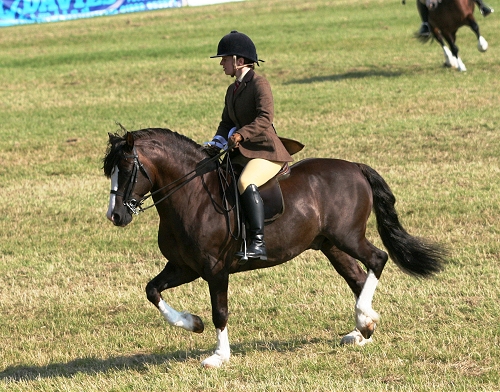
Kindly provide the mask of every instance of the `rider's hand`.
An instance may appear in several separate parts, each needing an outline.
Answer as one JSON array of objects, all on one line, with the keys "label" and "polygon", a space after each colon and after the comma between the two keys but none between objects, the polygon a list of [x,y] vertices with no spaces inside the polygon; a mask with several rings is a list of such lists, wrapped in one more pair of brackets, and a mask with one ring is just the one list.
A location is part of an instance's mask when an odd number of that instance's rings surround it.
[{"label": "rider's hand", "polygon": [[229,142],[229,147],[232,148],[236,148],[240,145],[238,144],[243,141],[243,139],[242,135],[236,132],[230,137]]}]

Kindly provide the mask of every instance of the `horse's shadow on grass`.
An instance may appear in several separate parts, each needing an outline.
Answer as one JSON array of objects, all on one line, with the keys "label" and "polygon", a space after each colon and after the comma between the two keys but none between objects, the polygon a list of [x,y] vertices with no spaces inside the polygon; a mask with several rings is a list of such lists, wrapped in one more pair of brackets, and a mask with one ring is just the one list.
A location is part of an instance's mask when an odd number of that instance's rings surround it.
[{"label": "horse's shadow on grass", "polygon": [[376,69],[369,69],[367,70],[354,70],[347,72],[339,74],[312,77],[303,79],[291,80],[283,84],[306,84],[318,82],[339,81],[350,79],[360,79],[374,77],[381,77],[390,78],[399,77],[405,73],[401,71],[391,71]]},{"label": "horse's shadow on grass", "polygon": [[[118,356],[105,359],[91,358],[80,358],[64,363],[57,363],[41,366],[18,365],[6,368],[0,372],[0,380],[7,382],[29,381],[59,377],[71,378],[77,374],[94,374],[105,373],[111,370],[130,370],[138,372],[146,372],[150,366],[162,365],[168,368],[168,363],[181,363],[196,358],[204,358],[210,356],[214,351],[200,350],[193,350],[188,352],[179,350],[179,351],[162,354],[138,354],[127,356]],[[339,345],[339,341],[313,338],[308,340],[294,341],[255,341],[232,345],[232,355],[243,355],[251,351],[264,351],[293,352],[311,344],[320,343],[329,344],[334,353]]]}]

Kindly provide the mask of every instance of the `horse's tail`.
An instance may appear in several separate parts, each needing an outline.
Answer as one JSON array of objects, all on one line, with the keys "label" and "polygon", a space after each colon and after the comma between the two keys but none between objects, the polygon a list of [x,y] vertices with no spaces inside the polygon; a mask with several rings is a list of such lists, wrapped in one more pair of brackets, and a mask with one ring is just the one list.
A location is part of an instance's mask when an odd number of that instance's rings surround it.
[{"label": "horse's tail", "polygon": [[424,44],[430,41],[434,41],[434,37],[432,34],[425,36],[420,35],[418,31],[414,33],[414,38],[418,39],[420,42]]},{"label": "horse's tail", "polygon": [[377,224],[377,228],[383,243],[388,252],[391,259],[405,272],[413,276],[420,277],[428,277],[440,272],[443,268],[444,260],[446,253],[440,245],[428,242],[419,238],[412,236],[404,229],[399,221],[395,206],[395,198],[386,181],[372,168],[363,164],[358,164],[363,174],[369,183],[371,187],[373,195],[373,208],[375,213]]}]

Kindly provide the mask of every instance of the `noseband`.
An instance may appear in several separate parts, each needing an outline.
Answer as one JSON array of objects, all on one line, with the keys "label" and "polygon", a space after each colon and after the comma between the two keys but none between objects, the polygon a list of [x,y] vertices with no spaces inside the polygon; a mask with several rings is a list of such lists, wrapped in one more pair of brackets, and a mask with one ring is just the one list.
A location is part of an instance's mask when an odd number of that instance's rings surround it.
[{"label": "noseband", "polygon": [[132,198],[134,187],[137,182],[138,176],[139,171],[142,172],[152,185],[153,187],[153,183],[144,167],[140,162],[138,156],[135,146],[134,146],[132,151],[133,155],[125,154],[123,158],[127,159],[133,158],[133,166],[131,175],[125,193],[124,193],[118,191],[112,190],[109,192],[118,196],[123,196],[123,203],[132,213],[136,215],[143,211],[142,204],[149,196],[143,197],[139,200]]}]

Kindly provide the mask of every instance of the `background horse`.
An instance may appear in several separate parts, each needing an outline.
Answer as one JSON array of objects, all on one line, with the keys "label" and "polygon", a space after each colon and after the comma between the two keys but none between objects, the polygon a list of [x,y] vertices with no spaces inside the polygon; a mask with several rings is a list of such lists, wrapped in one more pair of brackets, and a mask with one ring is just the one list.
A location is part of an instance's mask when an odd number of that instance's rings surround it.
[{"label": "background horse", "polygon": [[[233,256],[243,241],[237,236],[238,222],[233,209],[227,208],[217,166],[197,142],[166,129],[149,129],[127,133],[122,137],[110,134],[108,149],[103,161],[104,174],[111,179],[111,194],[107,217],[117,226],[125,226],[131,222],[133,213],[141,210],[141,205],[149,191],[160,218],[158,237],[159,248],[168,261],[165,267],[146,287],[147,298],[155,305],[169,324],[200,333],[205,328],[199,316],[179,312],[169,306],[161,296],[163,290],[190,282],[200,277],[208,282],[212,308],[212,319],[216,329],[217,343],[215,353],[202,362],[203,367],[219,367],[230,359],[227,322],[228,318],[228,274],[278,265],[292,259],[307,249],[321,250],[339,274],[344,278],[356,297],[355,308],[355,329],[342,339],[342,343],[364,344],[370,341],[380,316],[372,309],[372,301],[378,281],[388,258],[387,253],[375,247],[365,237],[367,222],[373,206],[380,236],[391,258],[404,271],[417,277],[427,277],[441,271],[444,255],[440,248],[409,235],[401,225],[394,207],[395,199],[387,184],[377,172],[366,165],[334,159],[307,159],[292,165],[290,176],[280,181],[285,207],[284,214],[265,228],[268,261],[252,260],[241,266]],[[363,271],[357,260],[365,266],[368,272]]]},{"label": "background horse", "polygon": [[[473,15],[475,7],[475,0],[418,0],[422,3],[426,5],[429,10],[428,21],[431,28],[433,37],[439,42],[443,50],[445,61],[445,66],[456,68],[461,71],[466,71],[466,67],[458,55],[459,50],[456,44],[456,34],[459,28],[466,25],[470,27],[475,34],[478,40],[477,47],[480,52],[485,52],[488,48],[488,43],[480,33],[479,27]],[[430,36],[428,37],[419,37],[424,42],[429,41]],[[446,46],[445,41],[449,44],[449,48]]]}]

